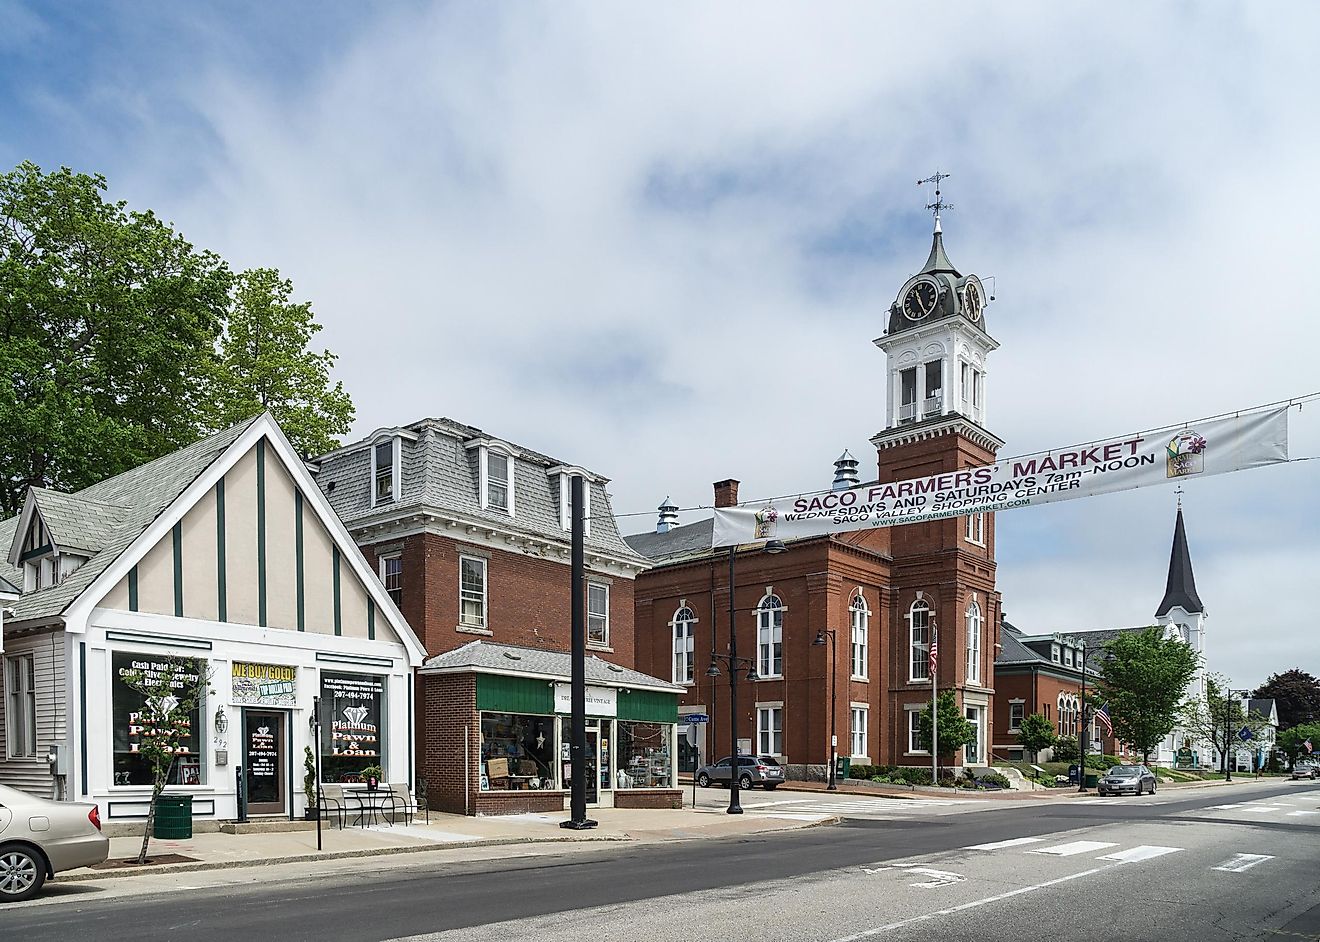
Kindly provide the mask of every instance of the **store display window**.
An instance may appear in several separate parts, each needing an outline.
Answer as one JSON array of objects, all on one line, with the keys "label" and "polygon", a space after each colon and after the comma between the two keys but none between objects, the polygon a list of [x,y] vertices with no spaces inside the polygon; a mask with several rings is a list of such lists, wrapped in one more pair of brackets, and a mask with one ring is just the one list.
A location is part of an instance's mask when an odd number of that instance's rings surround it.
[{"label": "store display window", "polygon": [[619,769],[618,786],[622,788],[670,788],[673,784],[671,749],[673,725],[664,724],[622,721],[616,721],[617,733],[617,761]]},{"label": "store display window", "polygon": [[[111,656],[111,695],[114,780],[115,785],[153,785],[152,767],[138,749],[142,742],[153,734],[153,719],[144,694],[125,683],[124,676],[134,671],[154,672],[164,669],[164,665],[151,655],[114,652]],[[170,769],[167,785],[205,785],[206,774],[201,753],[203,738],[202,719],[205,714],[204,705],[200,700],[189,715],[190,734],[182,744]],[[206,661],[197,659],[189,662],[191,673],[178,678],[178,687],[195,686],[205,669]]]},{"label": "store display window", "polygon": [[487,790],[553,789],[555,785],[554,772],[555,749],[553,717],[495,713],[482,713],[481,721],[480,789]]}]

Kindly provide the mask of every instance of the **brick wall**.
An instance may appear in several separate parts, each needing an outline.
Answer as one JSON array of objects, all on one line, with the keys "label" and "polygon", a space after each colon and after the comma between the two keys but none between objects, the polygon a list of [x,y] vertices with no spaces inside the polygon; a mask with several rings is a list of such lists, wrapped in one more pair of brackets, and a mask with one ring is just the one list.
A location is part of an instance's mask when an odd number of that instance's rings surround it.
[{"label": "brick wall", "polygon": [[614,796],[614,804],[616,808],[651,809],[681,809],[683,805],[683,798],[681,790],[676,789],[668,790],[657,790],[633,791],[624,789],[615,791]]},{"label": "brick wall", "polygon": [[418,682],[425,695],[418,703],[423,722],[419,724],[428,748],[419,753],[420,765],[427,780],[429,804],[432,810],[461,814],[474,813],[475,797],[479,791],[478,758],[480,750],[480,729],[476,703],[476,674],[422,676]]},{"label": "brick wall", "polygon": [[495,815],[529,813],[546,813],[563,811],[568,792],[549,790],[528,790],[513,792],[485,792],[477,794],[475,813],[483,815]]}]

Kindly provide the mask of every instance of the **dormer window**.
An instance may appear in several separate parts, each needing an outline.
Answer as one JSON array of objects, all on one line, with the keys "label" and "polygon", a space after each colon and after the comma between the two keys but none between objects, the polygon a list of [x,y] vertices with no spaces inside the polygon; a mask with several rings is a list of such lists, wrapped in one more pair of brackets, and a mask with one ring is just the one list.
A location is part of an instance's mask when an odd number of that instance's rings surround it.
[{"label": "dormer window", "polygon": [[509,457],[500,453],[490,452],[487,458],[486,501],[488,508],[505,512],[509,510]]},{"label": "dormer window", "polygon": [[371,454],[372,506],[394,503],[400,499],[400,473],[401,439],[396,436],[379,440],[372,446]]},{"label": "dormer window", "polygon": [[516,513],[516,463],[517,453],[504,443],[490,439],[480,438],[468,442],[464,447],[477,454],[478,497],[482,509],[514,517]]},{"label": "dormer window", "polygon": [[591,535],[591,477],[580,468],[567,468],[562,466],[551,470],[551,474],[556,474],[558,482],[559,505],[561,528],[565,531],[570,531],[572,522],[571,507],[571,479],[575,474],[583,477],[583,497],[584,535]]}]

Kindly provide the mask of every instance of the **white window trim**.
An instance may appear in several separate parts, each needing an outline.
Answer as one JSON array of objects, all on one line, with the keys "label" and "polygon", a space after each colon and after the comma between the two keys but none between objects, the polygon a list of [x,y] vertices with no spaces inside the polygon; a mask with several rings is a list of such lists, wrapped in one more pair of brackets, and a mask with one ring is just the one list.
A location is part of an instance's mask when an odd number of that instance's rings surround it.
[{"label": "white window trim", "polygon": [[[917,599],[912,603],[906,616],[909,626],[909,643],[907,647],[907,655],[910,683],[923,682],[929,682],[930,678],[929,669],[929,639],[930,617],[933,610],[929,603],[922,599]],[[927,634],[927,640],[924,646],[925,657],[922,663],[925,665],[925,671],[923,675],[917,675],[913,669],[914,661],[912,654],[916,644],[913,639],[915,629],[913,616],[920,605],[927,614],[925,630]]]},{"label": "white window trim", "polygon": [[[588,580],[587,585],[586,611],[587,647],[601,649],[608,649],[610,642],[610,585],[604,582]],[[605,627],[603,640],[593,640],[590,634],[592,615],[590,603],[591,599],[591,591],[593,587],[601,589],[605,592],[605,606],[604,619]]]},{"label": "white window trim", "polygon": [[376,450],[379,445],[389,440],[392,446],[391,491],[392,497],[388,503],[397,504],[401,498],[401,436],[380,436],[373,440],[370,446],[370,507],[386,504],[377,500],[376,487],[377,471]]},{"label": "white window trim", "polygon": [[[756,605],[756,669],[758,681],[767,680],[778,680],[783,678],[783,625],[784,615],[788,610],[781,597],[774,593],[773,586],[767,586],[765,592]],[[763,614],[770,616],[768,628],[770,633],[768,662],[772,668],[774,663],[775,626],[773,616],[776,612],[779,616],[779,623],[780,671],[762,672],[761,668],[763,664],[761,635]],[[774,607],[766,607],[767,602],[773,597],[778,604]]]},{"label": "white window trim", "polygon": [[1026,711],[1025,700],[1020,698],[1016,698],[1008,701],[1009,705],[1008,722],[1008,732],[1020,732],[1021,727],[1020,723],[1016,726],[1013,725],[1012,718],[1013,706],[1022,706],[1023,720],[1027,716]]},{"label": "white window trim", "polygon": [[[377,557],[377,575],[382,587],[386,589],[387,596],[389,593],[389,589],[386,582],[386,564],[388,561],[401,560],[401,552],[396,552],[398,551],[384,554]],[[402,594],[402,572],[400,569],[400,583],[399,590]]]},{"label": "white window trim", "polygon": [[[869,623],[871,611],[859,587],[855,592],[850,608],[849,657],[851,680],[865,682],[869,680]],[[857,670],[857,660],[854,656],[854,646],[858,644],[857,637],[860,632],[861,671]],[[861,625],[857,624],[859,614],[861,618]]]},{"label": "white window trim", "polygon": [[[975,594],[965,611],[966,649],[966,683],[980,685],[981,681],[981,658],[984,629],[984,618]],[[975,632],[973,633],[973,619],[975,624]]]},{"label": "white window trim", "polygon": [[[692,609],[687,604],[686,599],[682,599],[669,623],[671,638],[671,675],[674,683],[686,686],[694,686],[696,682],[695,661],[695,626],[699,620]],[[678,631],[680,624],[686,626],[686,641],[685,658],[685,667],[691,666],[692,678],[688,680],[685,670],[683,678],[678,676],[676,669],[679,642]],[[680,619],[680,615],[686,611],[691,618]]]},{"label": "white window trim", "polygon": [[571,530],[570,502],[571,498],[571,477],[577,475],[583,477],[584,535],[591,536],[591,511],[592,501],[591,494],[592,476],[580,468],[559,467],[550,470],[550,474],[557,475],[559,492],[559,508],[561,528],[566,532]]},{"label": "white window trim", "polygon": [[[491,443],[482,443],[479,452],[479,501],[481,509],[499,513],[507,513],[510,518],[516,517],[516,453],[511,449],[501,444]],[[489,496],[489,454],[492,449],[506,459],[508,471],[507,490],[507,510],[491,507]]]},{"label": "white window trim", "polygon": [[[37,755],[39,734],[35,682],[35,672],[36,662],[34,653],[18,653],[6,656],[3,661],[6,757],[11,759],[30,758]],[[23,741],[23,749],[16,748],[20,737]]]},{"label": "white window trim", "polygon": [[[777,757],[784,755],[782,749],[783,741],[784,717],[782,701],[777,702],[756,703],[756,714],[757,722],[754,755],[769,755]],[[768,732],[773,740],[774,726],[766,727],[763,722],[772,711],[777,711],[779,720],[779,736],[781,749],[762,748],[763,736]]]},{"label": "white window trim", "polygon": [[984,532],[985,512],[976,512],[966,515],[966,541],[977,546],[985,546]]},{"label": "white window trim", "polygon": [[[985,753],[984,748],[986,731],[985,726],[986,706],[979,704],[964,705],[964,717],[973,723],[977,731],[977,738],[975,743],[976,751],[969,763],[967,757],[967,746],[963,747],[962,751],[965,764],[980,765],[985,764]],[[972,710],[977,711],[975,720],[965,714]]]},{"label": "white window trim", "polygon": [[[483,557],[467,554],[460,554],[458,572],[459,626],[460,630],[481,631],[489,631],[489,603],[488,599],[489,571],[489,561]],[[479,624],[465,621],[463,617],[464,590],[463,585],[463,565],[466,562],[479,564],[481,570],[482,582],[480,597],[481,609],[481,620]]]},{"label": "white window trim", "polygon": [[[866,749],[869,744],[869,704],[853,703],[850,706],[850,740],[849,744],[852,759],[869,761],[869,754]],[[858,752],[857,745],[858,728],[855,721],[860,713],[862,724],[860,729],[862,750]]]},{"label": "white window trim", "polygon": [[914,736],[917,731],[912,728],[913,716],[919,717],[926,704],[904,706],[907,714],[907,725],[905,731],[907,742],[907,749],[904,755],[930,756],[929,750],[913,747]]}]

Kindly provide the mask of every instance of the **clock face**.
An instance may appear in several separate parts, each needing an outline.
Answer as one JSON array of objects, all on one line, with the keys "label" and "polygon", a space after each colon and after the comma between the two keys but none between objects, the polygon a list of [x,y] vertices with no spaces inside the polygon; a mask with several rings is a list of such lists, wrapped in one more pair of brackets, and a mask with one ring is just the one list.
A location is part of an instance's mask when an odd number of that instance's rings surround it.
[{"label": "clock face", "polygon": [[921,280],[912,285],[905,294],[902,305],[905,315],[911,320],[919,320],[929,315],[934,310],[939,298],[939,293],[936,283],[932,280]]},{"label": "clock face", "polygon": [[984,305],[984,295],[982,285],[977,277],[973,275],[968,277],[963,289],[963,298],[964,312],[969,319],[976,321],[980,319]]}]

